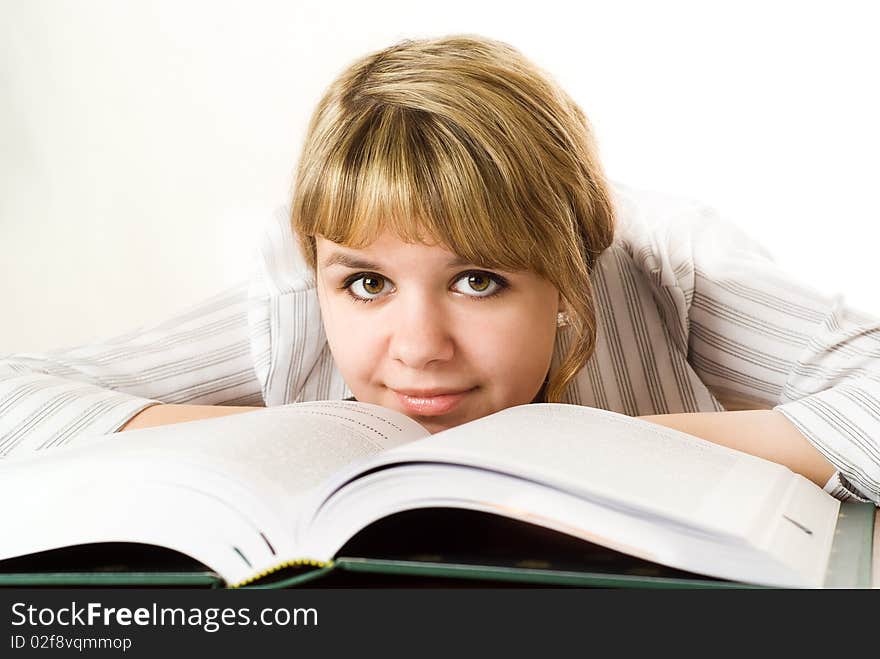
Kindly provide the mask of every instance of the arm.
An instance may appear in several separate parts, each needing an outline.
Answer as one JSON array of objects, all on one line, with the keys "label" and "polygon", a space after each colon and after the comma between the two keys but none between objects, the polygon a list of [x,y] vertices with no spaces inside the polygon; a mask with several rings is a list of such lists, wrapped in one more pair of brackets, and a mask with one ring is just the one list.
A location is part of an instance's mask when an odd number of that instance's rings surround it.
[{"label": "arm", "polygon": [[[123,336],[41,354],[17,354],[0,357],[0,457],[24,454],[70,443],[80,436],[112,433],[123,427],[131,429],[225,413],[224,408],[210,409],[214,406],[238,407],[262,404],[261,386],[254,369],[249,332],[247,285],[242,283],[164,322],[145,326]],[[181,405],[199,408],[184,411]]]},{"label": "arm", "polygon": [[262,408],[254,406],[220,406],[198,405],[178,405],[158,404],[146,408],[130,419],[119,431],[120,432],[158,426],[244,413]]},{"label": "arm", "polygon": [[782,413],[774,410],[749,410],[743,411],[654,415],[642,416],[638,418],[687,433],[703,439],[760,457],[786,466],[794,472],[803,475],[821,487],[825,486],[836,470],[835,466],[824,457],[798,430]]},{"label": "arm", "polygon": [[688,360],[702,381],[720,398],[733,398],[763,411],[673,416],[648,420],[685,428],[692,434],[782,463],[820,484],[830,465],[834,468],[824,488],[838,498],[880,502],[880,320],[846,306],[841,295],[826,295],[806,286],[779,267],[758,243],[708,208],[691,208],[677,214],[667,227],[656,231],[653,237],[667,256],[662,273],[669,293],[684,301]]}]

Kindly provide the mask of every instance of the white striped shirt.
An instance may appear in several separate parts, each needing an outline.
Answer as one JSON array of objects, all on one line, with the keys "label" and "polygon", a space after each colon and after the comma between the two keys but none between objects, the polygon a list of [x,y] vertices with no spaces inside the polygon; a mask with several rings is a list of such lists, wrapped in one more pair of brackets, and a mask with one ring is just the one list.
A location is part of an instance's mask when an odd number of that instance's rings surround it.
[{"label": "white striped shirt", "polygon": [[[614,186],[618,218],[614,242],[599,258],[591,279],[597,296],[598,333],[595,353],[570,386],[565,401],[635,415],[759,408],[780,410],[838,470],[824,488],[837,498],[880,501],[880,321],[843,305],[842,296],[824,296],[796,282],[749,236],[701,204]],[[14,354],[0,357],[0,456],[20,455],[73,442],[82,437],[115,432],[140,411],[156,402],[222,405],[281,405],[293,402],[344,398],[352,396],[334,363],[323,331],[313,277],[302,261],[283,207],[267,224],[250,279],[165,322],[141,327],[123,336],[41,354]],[[564,328],[558,332],[551,371],[556,368],[569,343]]]}]

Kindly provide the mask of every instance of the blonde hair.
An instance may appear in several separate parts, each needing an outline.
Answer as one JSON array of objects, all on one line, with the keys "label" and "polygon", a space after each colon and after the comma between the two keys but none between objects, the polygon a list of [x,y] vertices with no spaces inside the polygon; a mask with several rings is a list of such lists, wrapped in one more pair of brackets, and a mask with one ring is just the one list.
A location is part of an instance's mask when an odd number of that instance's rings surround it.
[{"label": "blonde hair", "polygon": [[594,296],[589,275],[598,256],[613,241],[614,217],[610,197],[587,119],[570,97],[550,78],[510,45],[478,36],[460,35],[427,40],[407,40],[361,58],[345,70],[328,88],[312,116],[295,177],[291,221],[305,259],[314,272],[316,265],[316,235],[356,249],[367,246],[386,229],[408,242],[434,242],[485,268],[531,271],[549,280],[559,291],[569,317],[568,352],[542,390],[545,401],[560,402],[565,388],[594,352],[596,337]]}]

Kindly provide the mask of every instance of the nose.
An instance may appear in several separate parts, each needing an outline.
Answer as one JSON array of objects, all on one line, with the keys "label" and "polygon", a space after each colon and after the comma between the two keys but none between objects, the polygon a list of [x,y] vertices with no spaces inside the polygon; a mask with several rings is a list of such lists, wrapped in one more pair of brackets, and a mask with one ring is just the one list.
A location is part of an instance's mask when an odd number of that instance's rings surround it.
[{"label": "nose", "polygon": [[390,334],[389,353],[390,357],[413,369],[424,369],[436,362],[440,363],[450,360],[454,353],[454,342],[442,306],[424,298],[411,301],[399,307],[399,312],[388,319],[390,323]]}]

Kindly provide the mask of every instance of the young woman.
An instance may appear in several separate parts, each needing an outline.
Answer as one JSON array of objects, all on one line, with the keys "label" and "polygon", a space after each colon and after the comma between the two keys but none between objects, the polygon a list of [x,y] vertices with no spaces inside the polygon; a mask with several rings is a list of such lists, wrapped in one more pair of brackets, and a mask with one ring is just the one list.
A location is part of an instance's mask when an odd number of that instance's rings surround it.
[{"label": "young woman", "polygon": [[291,205],[269,223],[253,279],[177,318],[107,341],[41,355],[13,355],[0,362],[0,454],[10,455],[62,445],[79,437],[248,411],[255,406],[347,397],[404,411],[434,432],[513,406],[541,400],[599,407],[647,419],[787,465],[840,497],[880,502],[880,323],[792,282],[749,237],[699,205],[608,185],[584,113],[552,80],[507,44],[477,37],[457,36],[400,43],[355,62],[331,85],[313,115],[297,171]]}]

